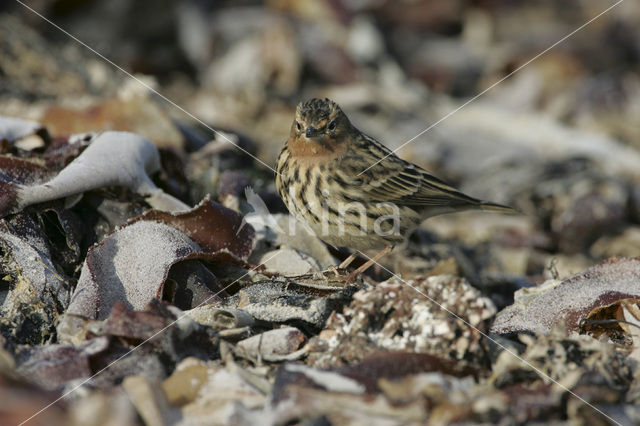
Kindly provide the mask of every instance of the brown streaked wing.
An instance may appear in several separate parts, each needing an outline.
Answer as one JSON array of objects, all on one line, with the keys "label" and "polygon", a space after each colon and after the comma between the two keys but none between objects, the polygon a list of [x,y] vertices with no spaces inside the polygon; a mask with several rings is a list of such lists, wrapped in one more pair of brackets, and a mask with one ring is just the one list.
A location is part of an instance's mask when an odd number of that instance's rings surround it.
[{"label": "brown streaked wing", "polygon": [[416,165],[401,159],[376,141],[366,136],[367,149],[362,149],[345,159],[345,172],[354,177],[371,165],[382,159],[382,160],[359,176],[362,180],[360,190],[364,199],[376,202],[391,202],[409,206],[457,207],[461,206],[478,205],[481,201],[466,195],[433,176]]}]

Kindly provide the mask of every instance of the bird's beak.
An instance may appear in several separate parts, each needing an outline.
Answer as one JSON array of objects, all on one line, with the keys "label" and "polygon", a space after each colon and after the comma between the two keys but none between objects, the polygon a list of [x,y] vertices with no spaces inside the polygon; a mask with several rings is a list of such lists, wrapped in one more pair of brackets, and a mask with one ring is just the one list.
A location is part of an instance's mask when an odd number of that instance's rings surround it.
[{"label": "bird's beak", "polygon": [[310,139],[320,135],[320,131],[319,130],[312,127],[307,127],[306,129],[305,136]]}]

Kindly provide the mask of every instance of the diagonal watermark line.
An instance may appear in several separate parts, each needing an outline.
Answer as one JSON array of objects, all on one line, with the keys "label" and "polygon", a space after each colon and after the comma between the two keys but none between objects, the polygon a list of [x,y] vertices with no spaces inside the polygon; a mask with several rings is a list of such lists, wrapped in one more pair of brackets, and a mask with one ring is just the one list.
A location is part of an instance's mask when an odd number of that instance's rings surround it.
[{"label": "diagonal watermark line", "polygon": [[517,354],[476,327],[425,293],[413,286],[403,279],[397,274],[393,272],[381,264],[365,254],[362,251],[358,250],[360,254],[380,267],[389,273],[394,277],[448,313],[464,323],[466,325],[479,333],[484,337],[489,340],[514,357],[531,368],[542,377],[554,383],[582,402],[596,411],[618,426],[624,426],[611,417],[559,382],[551,377],[528,361],[524,359]]},{"label": "diagonal watermark line", "polygon": [[413,137],[402,144],[358,174],[358,177],[391,155],[396,153],[405,146],[413,141],[465,107],[479,98],[492,89],[542,56],[555,47],[574,35],[599,18],[623,2],[625,0],[619,0],[603,11],[550,46],[527,61],[511,72],[476,95],[445,115]]},{"label": "diagonal watermark line", "polygon": [[20,0],[14,0],[18,3],[60,31],[78,43],[92,52],[103,60],[122,72],[129,77],[179,110],[205,127],[216,135],[222,138],[237,148],[277,174],[279,174],[275,169],[234,142],[221,132],[213,128],[190,112],[153,88],[149,85],[103,55],[84,42],[79,39],[50,20]]},{"label": "diagonal watermark line", "polygon": [[[172,105],[233,145],[273,171],[277,173],[273,168],[236,144],[220,132],[212,128],[189,112],[136,77],[42,15],[19,0],[15,1],[20,4],[95,54],[108,63],[124,73],[131,78]],[[514,74],[606,13],[625,0],[620,0],[531,59],[448,114],[393,151],[394,153],[487,92]],[[541,371],[530,363],[484,333],[419,290],[409,284],[377,262],[374,262],[391,273],[407,285],[433,302],[449,313],[477,331],[482,335],[533,369],[541,375],[559,386],[615,423],[620,424],[564,386]],[[174,321],[97,372],[93,375],[40,410],[20,424],[25,424],[60,400],[66,397],[95,377],[173,325],[188,314],[185,313]],[[256,269],[256,267],[228,285],[198,306],[202,305]],[[360,175],[383,160],[388,155],[365,170]],[[279,252],[270,257],[267,261],[282,253]]]},{"label": "diagonal watermark line", "polygon": [[[111,367],[154,338],[173,326],[182,319],[189,315],[186,311],[183,314],[148,338],[143,341],[95,373],[91,376],[72,388],[50,403],[42,408],[20,423],[19,426],[22,426],[61,400],[70,395],[90,381]],[[207,303],[213,298],[261,266],[261,265],[257,265],[235,280],[208,298],[197,306],[195,308],[202,306]],[[263,262],[261,263],[263,264],[274,258],[283,252],[282,251],[278,251]]]}]

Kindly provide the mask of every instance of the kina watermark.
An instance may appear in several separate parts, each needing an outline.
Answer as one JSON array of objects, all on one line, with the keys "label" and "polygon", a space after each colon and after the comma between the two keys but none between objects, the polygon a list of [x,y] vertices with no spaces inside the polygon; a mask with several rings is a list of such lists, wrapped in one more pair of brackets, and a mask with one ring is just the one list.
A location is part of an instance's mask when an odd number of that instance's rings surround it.
[{"label": "kina watermark", "polygon": [[245,192],[246,201],[254,212],[246,214],[237,233],[247,224],[271,228],[277,233],[295,236],[298,231],[299,227],[323,240],[331,240],[343,237],[364,237],[374,235],[381,237],[401,237],[401,208],[393,202],[364,203],[353,201],[346,202],[339,201],[331,205],[327,202],[329,195],[326,191],[322,193],[323,199],[317,198],[305,203],[296,203],[292,201],[296,195],[294,189],[290,188],[287,209],[296,220],[287,222],[286,226],[273,214],[269,210],[265,202],[251,187],[246,187]]}]

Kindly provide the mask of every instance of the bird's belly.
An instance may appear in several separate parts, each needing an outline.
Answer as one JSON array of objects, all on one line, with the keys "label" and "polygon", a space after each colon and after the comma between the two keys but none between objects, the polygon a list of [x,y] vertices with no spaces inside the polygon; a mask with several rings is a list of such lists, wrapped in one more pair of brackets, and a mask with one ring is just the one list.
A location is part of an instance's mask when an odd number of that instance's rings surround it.
[{"label": "bird's belly", "polygon": [[304,223],[322,240],[332,245],[361,250],[382,248],[387,245],[400,243],[408,230],[416,226],[420,220],[419,214],[412,209],[402,206],[396,206],[389,203],[377,203],[366,200],[354,202],[358,198],[352,194],[355,189],[329,182],[324,174],[313,168],[309,173],[298,172],[299,179],[284,178],[277,181],[279,193],[293,216],[299,221]]},{"label": "bird's belly", "polygon": [[336,246],[360,250],[379,249],[391,244],[396,244],[401,242],[407,229],[413,227],[415,222],[413,215],[407,213],[404,217],[401,210],[397,215],[390,214],[386,211],[381,212],[374,208],[364,209],[358,213],[350,210],[346,212],[338,206],[333,207],[324,202],[324,208],[315,210],[312,215],[301,206],[297,206],[296,217],[303,222],[321,239],[327,243]]},{"label": "bird's belly", "polygon": [[309,225],[317,236],[325,242],[336,247],[345,247],[356,250],[380,249],[390,244],[395,244],[402,241],[402,236],[398,235],[394,236],[393,235],[381,236],[374,233],[364,234],[356,232],[341,232],[338,226],[329,226],[329,231],[325,233],[321,226]]}]

